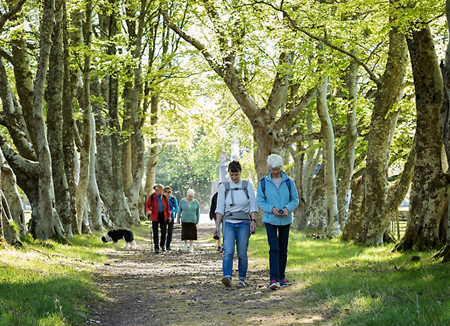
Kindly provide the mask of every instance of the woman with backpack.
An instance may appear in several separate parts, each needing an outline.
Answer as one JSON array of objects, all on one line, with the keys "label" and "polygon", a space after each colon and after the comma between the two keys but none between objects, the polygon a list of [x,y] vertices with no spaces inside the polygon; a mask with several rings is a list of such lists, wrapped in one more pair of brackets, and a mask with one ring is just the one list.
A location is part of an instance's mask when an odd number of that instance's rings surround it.
[{"label": "woman with backpack", "polygon": [[164,193],[168,200],[170,213],[171,213],[171,222],[167,223],[167,233],[166,246],[166,250],[170,251],[171,249],[171,244],[172,240],[174,223],[178,207],[177,199],[173,196],[172,195],[172,189],[170,186],[166,186],[165,189]]},{"label": "woman with backpack", "polygon": [[255,218],[257,209],[256,206],[256,201],[252,183],[249,181],[240,179],[241,171],[241,166],[239,162],[233,161],[228,166],[228,173],[231,181],[223,183],[219,186],[216,213],[216,226],[215,235],[218,235],[220,231],[220,224],[224,221],[222,228],[223,232],[224,255],[223,256],[223,274],[222,283],[227,287],[231,287],[234,251],[236,245],[238,258],[238,276],[239,280],[238,287],[246,287],[245,283],[248,266],[247,250],[249,241],[250,233],[254,233],[256,226]]},{"label": "woman with backpack", "polygon": [[298,192],[292,179],[285,174],[281,169],[283,165],[283,160],[279,155],[273,154],[268,156],[267,161],[269,169],[269,174],[261,179],[257,191],[257,205],[263,212],[263,221],[265,225],[270,250],[269,251],[270,278],[269,289],[275,290],[288,285],[285,276],[285,272],[287,261],[287,256],[289,232],[292,221],[292,213],[299,204]]}]

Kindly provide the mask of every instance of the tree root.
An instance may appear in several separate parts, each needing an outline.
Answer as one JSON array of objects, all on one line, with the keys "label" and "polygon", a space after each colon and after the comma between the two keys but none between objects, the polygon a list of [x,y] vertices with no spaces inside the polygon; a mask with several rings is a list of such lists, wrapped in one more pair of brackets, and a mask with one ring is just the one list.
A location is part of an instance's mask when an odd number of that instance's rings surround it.
[{"label": "tree root", "polygon": [[450,245],[448,244],[447,244],[439,251],[433,256],[434,259],[438,259],[442,258],[442,262],[446,263],[449,262],[450,262]]}]

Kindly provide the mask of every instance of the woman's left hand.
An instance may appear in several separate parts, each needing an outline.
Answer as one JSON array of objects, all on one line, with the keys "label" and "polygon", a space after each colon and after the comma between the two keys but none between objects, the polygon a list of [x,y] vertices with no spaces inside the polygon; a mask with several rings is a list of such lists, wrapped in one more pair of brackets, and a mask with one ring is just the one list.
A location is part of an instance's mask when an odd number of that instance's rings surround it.
[{"label": "woman's left hand", "polygon": [[256,222],[254,221],[253,220],[250,224],[250,233],[253,234],[255,232],[256,228]]},{"label": "woman's left hand", "polygon": [[287,208],[283,208],[283,214],[282,215],[286,216],[290,213],[289,212]]}]

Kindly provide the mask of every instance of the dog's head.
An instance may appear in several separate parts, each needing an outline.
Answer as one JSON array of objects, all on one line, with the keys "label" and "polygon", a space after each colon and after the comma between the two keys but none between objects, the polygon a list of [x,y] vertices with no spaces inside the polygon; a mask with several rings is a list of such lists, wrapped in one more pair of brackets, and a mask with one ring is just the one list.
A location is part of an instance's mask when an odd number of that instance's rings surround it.
[{"label": "dog's head", "polygon": [[106,234],[101,238],[103,242],[104,243],[105,243],[112,240],[110,236],[107,234]]}]

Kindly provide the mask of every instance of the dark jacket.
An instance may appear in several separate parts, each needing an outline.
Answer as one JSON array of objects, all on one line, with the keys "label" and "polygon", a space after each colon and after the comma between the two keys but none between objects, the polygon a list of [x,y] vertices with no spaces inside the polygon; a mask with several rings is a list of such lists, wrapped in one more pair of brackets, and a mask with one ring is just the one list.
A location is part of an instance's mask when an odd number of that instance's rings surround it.
[{"label": "dark jacket", "polygon": [[210,210],[209,212],[209,216],[211,220],[215,220],[216,218],[216,214],[215,212],[217,205],[218,192],[216,192],[213,196],[211,202]]}]

